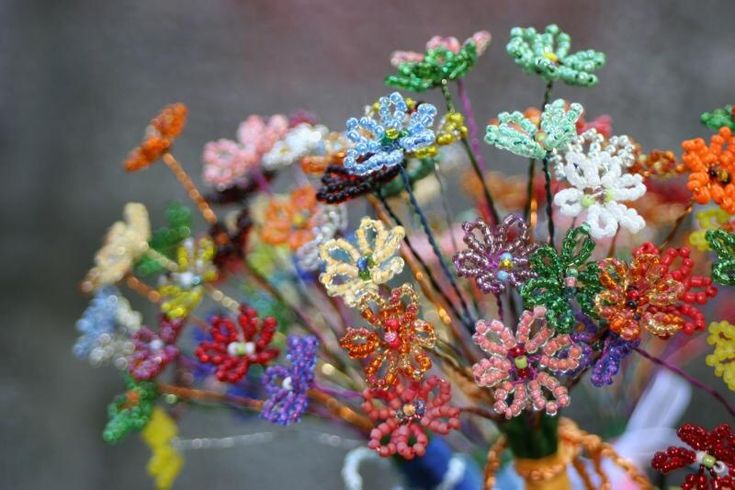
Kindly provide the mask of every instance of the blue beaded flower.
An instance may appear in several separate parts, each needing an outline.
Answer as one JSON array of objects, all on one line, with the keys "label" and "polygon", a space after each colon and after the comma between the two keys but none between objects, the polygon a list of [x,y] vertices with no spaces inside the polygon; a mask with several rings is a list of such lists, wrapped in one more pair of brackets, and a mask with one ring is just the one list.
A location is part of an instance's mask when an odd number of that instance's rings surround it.
[{"label": "blue beaded flower", "polygon": [[314,383],[314,372],[318,343],[316,337],[310,336],[299,337],[290,335],[287,340],[288,359],[291,363],[289,367],[278,365],[269,367],[263,375],[262,381],[268,395],[268,398],[262,406],[261,417],[275,424],[286,425],[300,421],[301,417],[308,405],[308,391]]},{"label": "blue beaded flower", "polygon": [[435,140],[435,136],[432,127],[437,111],[436,107],[427,103],[416,104],[415,110],[411,110],[405,100],[398,92],[380,98],[378,110],[379,121],[370,115],[360,118],[350,118],[346,124],[347,129],[346,136],[355,145],[348,149],[344,161],[344,167],[355,175],[365,175],[381,169],[394,167],[401,164],[407,156],[425,156],[430,152]]}]

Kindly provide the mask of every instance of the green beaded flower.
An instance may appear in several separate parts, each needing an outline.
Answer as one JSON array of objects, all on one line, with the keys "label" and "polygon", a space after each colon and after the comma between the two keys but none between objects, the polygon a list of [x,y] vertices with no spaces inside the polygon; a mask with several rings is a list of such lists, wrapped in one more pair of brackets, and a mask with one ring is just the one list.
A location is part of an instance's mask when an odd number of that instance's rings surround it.
[{"label": "green beaded flower", "polygon": [[123,439],[129,432],[142,430],[148,423],[152,415],[155,401],[158,395],[158,391],[155,383],[147,381],[138,382],[129,376],[126,381],[127,391],[123,394],[116,396],[108,406],[108,422],[103,432],[103,439],[110,444],[116,443]]},{"label": "green beaded flower", "polygon": [[[160,228],[153,233],[149,243],[150,248],[171,259],[175,258],[176,252],[180,244],[191,235],[192,217],[192,213],[190,209],[178,202],[171,202],[167,208],[165,214],[168,225]],[[145,276],[162,273],[166,271],[164,265],[154,257],[144,256],[137,262],[136,271],[138,275]]]},{"label": "green beaded flower", "polygon": [[705,235],[706,240],[709,244],[711,249],[716,253],[717,259],[712,265],[711,277],[713,281],[719,284],[735,286],[735,234],[731,233],[721,229],[716,230],[708,230]]},{"label": "green beaded flower", "polygon": [[498,115],[499,124],[487,126],[485,141],[489,144],[523,157],[541,159],[554,149],[563,149],[577,135],[576,123],[583,111],[583,107],[577,103],[570,104],[568,110],[565,107],[565,100],[558,99],[546,106],[540,120],[540,130],[533,122],[518,111],[511,113],[504,112]]},{"label": "green beaded flower", "polygon": [[568,34],[560,30],[558,26],[552,24],[546,27],[544,33],[538,33],[533,27],[525,28],[516,27],[511,30],[511,38],[507,46],[507,53],[514,58],[516,63],[522,67],[525,72],[539,75],[548,82],[561,80],[570,85],[591,87],[598,83],[598,77],[592,73],[605,64],[605,54],[594,50],[579,51],[573,54],[569,54],[571,38]]},{"label": "green beaded flower", "polygon": [[706,112],[701,115],[700,119],[701,123],[710,129],[717,131],[722,127],[728,127],[735,132],[735,113],[732,105],[727,105],[721,108],[717,108],[710,112]]},{"label": "green beaded flower", "polygon": [[527,310],[540,305],[547,307],[547,322],[560,333],[567,333],[576,325],[575,308],[579,308],[588,316],[595,316],[594,299],[596,295],[602,288],[599,278],[599,269],[595,261],[588,261],[596,245],[585,226],[569,229],[563,241],[560,255],[550,244],[539,248],[531,257],[531,267],[537,276],[528,280],[521,288],[520,292]]}]

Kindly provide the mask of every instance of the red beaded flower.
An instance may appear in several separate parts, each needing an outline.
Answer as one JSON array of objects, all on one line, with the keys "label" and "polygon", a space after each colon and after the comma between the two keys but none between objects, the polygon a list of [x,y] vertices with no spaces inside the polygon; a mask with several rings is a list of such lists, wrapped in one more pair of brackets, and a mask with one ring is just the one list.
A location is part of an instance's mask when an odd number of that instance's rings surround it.
[{"label": "red beaded flower", "polygon": [[710,432],[699,426],[692,424],[684,424],[678,429],[677,434],[681,440],[688,444],[693,449],[672,446],[664,451],[657,452],[652,459],[652,467],[657,471],[666,473],[689,466],[698,465],[698,471],[687,475],[681,487],[684,490],[730,489],[735,488],[735,436],[729,424],[722,424],[716,427]]},{"label": "red beaded flower", "polygon": [[208,363],[217,366],[216,377],[223,382],[235,383],[244,377],[252,364],[264,365],[279,355],[279,350],[269,347],[277,328],[277,323],[274,317],[259,319],[255,310],[242,305],[237,320],[237,325],[229,318],[217,315],[210,320],[210,334],[213,340],[201,342],[196,350],[197,357],[203,363]]},{"label": "red beaded flower", "polygon": [[689,257],[689,248],[671,248],[661,251],[649,242],[634,250],[632,263],[628,265],[614,258],[605,259],[600,264],[601,273],[600,280],[604,290],[598,294],[595,300],[598,314],[608,322],[610,329],[626,340],[633,341],[639,338],[643,329],[654,335],[666,338],[682,330],[687,334],[704,329],[704,316],[693,304],[704,304],[718,293],[710,278],[692,275],[694,263]]},{"label": "red beaded flower", "polygon": [[447,434],[450,430],[459,428],[459,409],[448,405],[451,399],[451,385],[446,381],[434,375],[421,382],[409,382],[406,386],[399,384],[387,391],[365,390],[363,408],[372,421],[380,423],[371,431],[368,447],[375,450],[383,457],[391,456],[397,453],[406,459],[424,456],[428,442],[427,429],[437,434]]},{"label": "red beaded flower", "polygon": [[349,328],[346,334],[340,341],[340,345],[349,352],[350,357],[368,360],[365,369],[367,383],[374,389],[386,389],[396,384],[399,374],[418,382],[433,363],[425,351],[433,347],[436,340],[434,329],[430,324],[417,317],[419,308],[416,293],[409,284],[405,284],[392,290],[389,299],[384,298],[377,293],[371,291],[363,295],[357,305],[363,317],[375,328]]}]

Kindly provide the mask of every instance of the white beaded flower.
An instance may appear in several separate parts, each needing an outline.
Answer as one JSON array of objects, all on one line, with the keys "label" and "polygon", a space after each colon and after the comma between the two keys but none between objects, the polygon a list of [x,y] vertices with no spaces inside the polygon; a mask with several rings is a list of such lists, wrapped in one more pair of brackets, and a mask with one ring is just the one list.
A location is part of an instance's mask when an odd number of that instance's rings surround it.
[{"label": "white beaded flower", "polygon": [[554,167],[557,178],[561,180],[565,179],[564,169],[566,160],[568,154],[580,153],[592,158],[595,158],[604,152],[615,158],[618,158],[620,163],[623,168],[629,168],[636,163],[635,146],[630,138],[626,135],[611,136],[608,140],[594,128],[592,128],[574,137],[563,150],[559,149],[554,149],[549,159],[550,164]]},{"label": "white beaded flower", "polygon": [[572,217],[577,217],[586,212],[585,222],[590,228],[590,234],[597,239],[614,236],[620,226],[635,234],[644,228],[645,222],[635,209],[629,208],[620,202],[636,200],[645,194],[646,188],[640,175],[622,173],[621,159],[604,151],[591,156],[576,152],[567,152],[563,169],[563,174],[572,187],[559,191],[554,198],[554,204],[559,207],[561,214]]},{"label": "white beaded flower", "polygon": [[388,230],[382,222],[365,217],[356,232],[357,247],[343,238],[330,240],[320,246],[320,255],[325,264],[325,271],[319,277],[329,296],[341,296],[347,305],[354,306],[359,298],[369,291],[377,292],[379,284],[385,283],[402,271],[405,262],[397,254],[405,234],[404,228],[400,226]]},{"label": "white beaded flower", "polygon": [[314,238],[300,247],[295,254],[298,265],[303,271],[315,271],[321,266],[320,251],[321,245],[345,230],[347,226],[347,211],[345,205],[329,205],[320,207],[315,217],[316,225],[313,229],[314,234]]},{"label": "white beaded flower", "polygon": [[271,171],[290,166],[317,149],[321,143],[323,138],[328,134],[328,130],[325,126],[321,125],[312,126],[311,124],[303,123],[293,128],[289,129],[283,138],[275,143],[271,149],[262,157],[262,164],[265,169]]}]

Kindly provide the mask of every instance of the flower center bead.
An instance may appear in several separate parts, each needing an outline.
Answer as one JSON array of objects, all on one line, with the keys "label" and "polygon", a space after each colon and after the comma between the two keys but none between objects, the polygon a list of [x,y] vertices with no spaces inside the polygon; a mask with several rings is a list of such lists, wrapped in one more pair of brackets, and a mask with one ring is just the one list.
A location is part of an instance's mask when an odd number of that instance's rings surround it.
[{"label": "flower center bead", "polygon": [[596,201],[595,197],[591,195],[585,194],[581,199],[581,204],[583,208],[588,208],[593,205]]},{"label": "flower center bead", "polygon": [[405,403],[396,413],[396,417],[399,423],[404,424],[412,421],[421,419],[425,413],[425,403],[421,400],[415,400],[412,402]]},{"label": "flower center bead", "polygon": [[283,379],[281,384],[282,388],[290,392],[293,388],[293,382],[292,377],[288,376]]},{"label": "flower center bead", "polygon": [[255,354],[255,344],[252,342],[231,342],[227,347],[228,354],[232,356],[249,356]]},{"label": "flower center bead", "polygon": [[374,262],[371,256],[361,256],[356,262],[358,269],[358,277],[364,280],[368,280],[371,278],[370,269],[374,266]]},{"label": "flower center bead", "polygon": [[150,349],[155,352],[160,351],[164,346],[164,342],[159,339],[153,339],[149,344]]},{"label": "flower center bead", "polygon": [[543,55],[544,57],[553,63],[557,63],[559,60],[558,56],[552,51],[545,51]]},{"label": "flower center bead", "polygon": [[303,228],[307,224],[309,216],[308,212],[302,211],[304,212],[298,212],[293,215],[292,219],[292,223],[295,228]]},{"label": "flower center bead", "polygon": [[568,268],[564,281],[567,288],[576,288],[577,281],[577,277],[580,272],[575,268]]},{"label": "flower center bead", "polygon": [[509,350],[508,355],[511,359],[515,367],[516,374],[519,378],[526,379],[531,377],[533,373],[529,366],[529,361],[524,346],[519,344]]},{"label": "flower center bead", "polygon": [[731,177],[728,171],[718,166],[714,166],[709,168],[708,173],[709,177],[713,180],[715,180],[721,184],[726,185],[730,183]]}]

